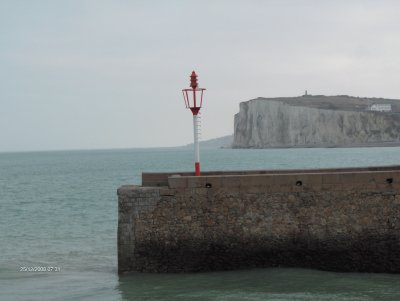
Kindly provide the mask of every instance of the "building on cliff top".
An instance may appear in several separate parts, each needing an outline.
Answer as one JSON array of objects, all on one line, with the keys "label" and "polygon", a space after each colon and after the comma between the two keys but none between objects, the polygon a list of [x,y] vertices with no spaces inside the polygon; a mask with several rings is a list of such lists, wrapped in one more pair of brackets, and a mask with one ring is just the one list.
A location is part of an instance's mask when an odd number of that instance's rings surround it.
[{"label": "building on cliff top", "polygon": [[392,111],[391,104],[374,104],[369,107],[370,112],[371,111],[388,112]]}]

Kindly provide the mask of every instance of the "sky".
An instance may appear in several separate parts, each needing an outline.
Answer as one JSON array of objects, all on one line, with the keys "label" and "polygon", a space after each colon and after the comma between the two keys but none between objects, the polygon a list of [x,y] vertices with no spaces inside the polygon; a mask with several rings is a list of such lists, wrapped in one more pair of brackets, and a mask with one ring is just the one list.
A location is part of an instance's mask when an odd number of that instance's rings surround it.
[{"label": "sky", "polygon": [[233,134],[233,115],[239,111],[239,103],[258,97],[301,96],[307,89],[309,94],[342,95],[400,99],[400,1],[258,0],[147,1],[124,0],[95,1],[75,0],[44,1],[0,0],[0,152],[17,151],[159,147],[183,145],[193,142],[192,117],[190,111],[185,109],[181,89],[189,87],[189,75],[194,69],[199,77],[199,85],[205,89],[202,112],[202,140]]}]

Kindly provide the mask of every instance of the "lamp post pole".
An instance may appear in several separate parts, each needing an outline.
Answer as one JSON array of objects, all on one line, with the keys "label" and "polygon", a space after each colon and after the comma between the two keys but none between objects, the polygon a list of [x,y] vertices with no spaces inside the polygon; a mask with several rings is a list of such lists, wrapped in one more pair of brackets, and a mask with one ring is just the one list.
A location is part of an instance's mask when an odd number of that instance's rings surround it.
[{"label": "lamp post pole", "polygon": [[194,143],[195,161],[195,175],[198,176],[200,175],[200,159],[199,144],[199,140],[198,133],[199,135],[198,123],[198,114],[193,114],[193,120],[194,138]]},{"label": "lamp post pole", "polygon": [[198,88],[197,75],[194,70],[190,77],[190,89],[184,89],[182,90],[185,102],[186,108],[190,109],[193,115],[194,144],[195,162],[195,175],[200,177],[200,163],[199,140],[199,117],[198,115],[202,106],[203,91],[207,89],[202,88]]}]

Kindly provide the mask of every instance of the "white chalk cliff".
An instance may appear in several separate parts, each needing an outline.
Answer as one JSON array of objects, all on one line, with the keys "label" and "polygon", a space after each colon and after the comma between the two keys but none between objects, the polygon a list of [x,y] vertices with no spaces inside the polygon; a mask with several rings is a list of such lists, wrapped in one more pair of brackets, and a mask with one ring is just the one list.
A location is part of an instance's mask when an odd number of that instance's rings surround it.
[{"label": "white chalk cliff", "polygon": [[[373,98],[363,98],[344,96],[313,96],[307,95],[302,97],[282,98],[259,98],[240,103],[240,111],[235,115],[234,124],[234,135],[233,148],[301,147],[326,147],[368,145],[391,144],[400,143],[400,100]],[[374,104],[391,104],[392,112],[378,112],[368,110]]]}]

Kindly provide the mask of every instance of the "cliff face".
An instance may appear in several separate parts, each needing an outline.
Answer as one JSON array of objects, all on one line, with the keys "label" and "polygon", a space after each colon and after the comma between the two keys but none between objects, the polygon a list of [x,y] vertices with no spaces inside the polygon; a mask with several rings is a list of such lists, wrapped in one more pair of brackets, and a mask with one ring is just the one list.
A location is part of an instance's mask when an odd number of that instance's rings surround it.
[{"label": "cliff face", "polygon": [[[234,137],[233,148],[240,148],[296,147],[324,147],[380,144],[385,143],[400,143],[400,114],[398,110],[398,101],[369,99],[364,101],[364,106],[345,107],[340,105],[340,101],[335,101],[335,97],[325,97],[319,102],[309,97],[305,99],[299,96],[298,98],[266,99],[261,98],[241,103],[239,113],[235,115],[234,126]],[[366,111],[367,107],[373,103],[392,103],[392,112],[382,112]],[[349,98],[347,104],[358,98]],[[297,99],[302,100],[297,103]]]}]

